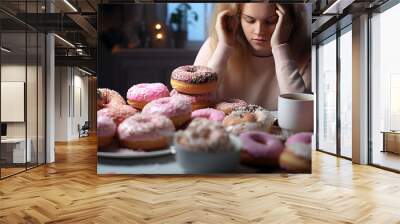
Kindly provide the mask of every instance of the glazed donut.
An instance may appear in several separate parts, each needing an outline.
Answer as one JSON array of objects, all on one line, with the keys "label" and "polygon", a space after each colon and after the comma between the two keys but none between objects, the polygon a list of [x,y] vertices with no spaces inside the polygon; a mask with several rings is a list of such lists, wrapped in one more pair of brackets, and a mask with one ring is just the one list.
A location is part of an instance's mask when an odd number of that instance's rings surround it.
[{"label": "glazed donut", "polygon": [[166,116],[171,119],[175,126],[177,128],[185,123],[190,120],[192,110],[190,101],[186,99],[179,97],[163,97],[165,98],[160,98],[149,103],[143,108],[142,113],[151,115],[154,114],[160,114]]},{"label": "glazed donut", "polygon": [[160,83],[140,83],[142,84],[137,84],[132,86],[128,91],[127,94],[127,98],[128,104],[136,108],[141,110],[146,104],[154,100],[164,97],[168,97],[169,93],[168,89],[164,84]]},{"label": "glazed donut", "polygon": [[193,119],[197,117],[200,117],[208,119],[208,120],[222,122],[225,116],[225,113],[219,110],[214,109],[210,108],[204,108],[206,109],[201,109],[193,111],[191,115],[192,120]]},{"label": "glazed donut", "polygon": [[171,86],[178,91],[182,93],[191,94],[201,94],[210,93],[214,91],[217,87],[217,74],[207,67],[201,66],[186,65],[177,68],[172,72],[171,79]]},{"label": "glazed donut", "polygon": [[273,135],[263,132],[253,131],[241,133],[239,137],[242,141],[241,160],[242,163],[250,166],[279,167],[279,158],[284,148],[284,146],[279,138]]},{"label": "glazed donut", "polygon": [[204,118],[197,118],[191,121],[191,122],[185,130],[176,132],[174,137],[176,142],[184,148],[191,151],[214,152],[219,152],[230,151],[234,149],[233,145],[230,141],[229,134],[222,126],[220,123],[213,121],[208,120]]},{"label": "glazed donut", "polygon": [[162,115],[153,115],[137,114],[128,118],[121,123],[118,128],[118,135],[120,142],[122,146],[130,149],[137,150],[151,151],[167,147],[174,131],[174,126],[170,119]]},{"label": "glazed donut", "polygon": [[281,167],[289,172],[300,173],[311,173],[311,148],[312,132],[302,132],[293,135],[288,138],[285,144],[285,148],[280,157],[279,162]]},{"label": "glazed donut", "polygon": [[247,103],[245,101],[238,99],[230,99],[225,102],[218,103],[216,106],[216,109],[219,110],[223,111],[226,115],[230,114],[233,110],[239,107],[243,107],[247,106]]},{"label": "glazed donut", "polygon": [[186,98],[191,101],[192,105],[192,110],[202,109],[203,108],[207,108],[213,105],[215,101],[215,94],[210,93],[202,94],[191,95],[182,93],[180,93],[176,90],[174,89],[170,92],[170,96],[174,97],[178,97],[177,96]]},{"label": "glazed donut", "polygon": [[98,147],[102,148],[107,146],[111,144],[116,132],[117,127],[115,123],[111,117],[97,113],[97,131]]},{"label": "glazed donut", "polygon": [[129,117],[137,113],[138,113],[138,111],[130,106],[128,105],[119,105],[121,106],[117,106],[105,108],[102,109],[97,112],[98,116],[101,115],[107,116],[112,118],[114,122],[115,122],[117,126],[124,120]]},{"label": "glazed donut", "polygon": [[224,118],[223,122],[222,122],[227,131],[237,136],[246,131],[258,131],[269,132],[274,122],[274,118],[272,114],[265,110],[259,110],[254,112],[244,112],[234,111]]},{"label": "glazed donut", "polygon": [[125,101],[119,93],[113,90],[112,90],[105,88],[98,88],[97,91],[97,110],[99,110],[103,108],[112,106],[125,105],[126,103]]}]

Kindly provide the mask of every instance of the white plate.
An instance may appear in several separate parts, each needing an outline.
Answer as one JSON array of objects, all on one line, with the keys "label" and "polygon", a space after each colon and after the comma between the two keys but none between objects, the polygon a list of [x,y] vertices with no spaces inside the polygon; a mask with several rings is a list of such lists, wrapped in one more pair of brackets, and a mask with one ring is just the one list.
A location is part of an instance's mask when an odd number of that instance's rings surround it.
[{"label": "white plate", "polygon": [[172,147],[168,148],[159,150],[146,152],[147,151],[137,151],[129,149],[124,148],[118,149],[120,150],[108,151],[98,151],[97,154],[100,157],[110,158],[127,159],[142,158],[146,158],[162,156],[171,154],[175,153]]}]

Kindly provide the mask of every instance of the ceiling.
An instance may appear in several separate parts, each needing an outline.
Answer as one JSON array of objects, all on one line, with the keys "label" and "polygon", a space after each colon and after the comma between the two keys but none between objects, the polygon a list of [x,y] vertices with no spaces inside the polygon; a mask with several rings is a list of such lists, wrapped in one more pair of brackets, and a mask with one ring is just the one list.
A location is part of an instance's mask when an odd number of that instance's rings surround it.
[{"label": "ceiling", "polygon": [[[64,39],[78,47],[73,48],[60,39],[56,37],[56,55],[63,56],[76,57],[70,62],[77,63],[78,59],[90,61],[92,69],[95,70],[96,64],[97,28],[97,5],[103,3],[131,3],[136,1],[117,0],[47,0],[47,6],[45,0],[0,0],[0,21],[2,33],[1,38],[2,45],[12,49],[15,55],[22,55],[35,53],[37,49],[44,46],[36,43],[36,35],[29,34],[27,40],[25,37],[25,31],[27,27],[29,31],[50,32],[54,32]],[[388,0],[338,0],[336,4],[334,0],[291,0],[292,3],[312,3],[313,14],[312,21],[312,30],[313,38],[322,34],[347,14],[355,15],[367,9],[377,7]],[[82,49],[80,54],[76,50],[77,48]],[[270,2],[289,2],[276,0]],[[28,47],[25,51],[25,43]],[[152,2],[150,1],[139,1],[142,2]],[[159,2],[167,2],[165,1],[156,1]]]}]

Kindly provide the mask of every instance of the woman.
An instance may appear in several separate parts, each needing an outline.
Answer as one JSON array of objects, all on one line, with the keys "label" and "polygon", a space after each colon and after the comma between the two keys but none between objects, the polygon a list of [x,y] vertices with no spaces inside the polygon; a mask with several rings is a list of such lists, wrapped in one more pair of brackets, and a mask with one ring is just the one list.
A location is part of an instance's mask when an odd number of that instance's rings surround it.
[{"label": "woman", "polygon": [[205,41],[198,54],[194,64],[207,66],[214,69],[219,74],[219,82],[217,94],[220,100],[231,98],[240,98],[250,103],[260,105],[269,110],[277,110],[277,99],[280,94],[299,92],[309,92],[311,88],[311,48],[310,43],[308,13],[303,4],[295,5],[286,5],[263,3],[235,3],[233,4],[217,4],[215,10],[209,38]]}]

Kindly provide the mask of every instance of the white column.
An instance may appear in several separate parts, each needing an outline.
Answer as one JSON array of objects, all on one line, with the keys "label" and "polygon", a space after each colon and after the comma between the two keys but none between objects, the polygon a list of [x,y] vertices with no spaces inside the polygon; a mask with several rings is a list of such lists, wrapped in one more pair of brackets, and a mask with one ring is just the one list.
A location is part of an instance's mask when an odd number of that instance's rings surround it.
[{"label": "white column", "polygon": [[47,115],[46,120],[46,131],[47,129],[46,136],[46,141],[47,145],[46,152],[46,163],[51,163],[55,161],[55,148],[54,144],[55,128],[55,68],[55,57],[54,50],[55,46],[54,41],[54,34],[46,34],[46,46],[47,50],[46,54],[47,68],[46,66],[47,71],[46,82],[47,88],[46,95],[47,99],[46,114]]},{"label": "white column", "polygon": [[352,104],[352,159],[354,163],[363,164],[368,164],[368,38],[368,15],[361,15],[361,16],[353,20],[352,28],[353,32],[352,39],[352,65],[353,74],[352,85],[352,93],[353,97]]},{"label": "white column", "polygon": [[[54,142],[55,132],[55,47],[54,34],[50,33],[46,35],[46,163],[50,163],[55,162],[55,146]],[[47,12],[54,12],[54,7],[50,1],[46,1]]]}]

